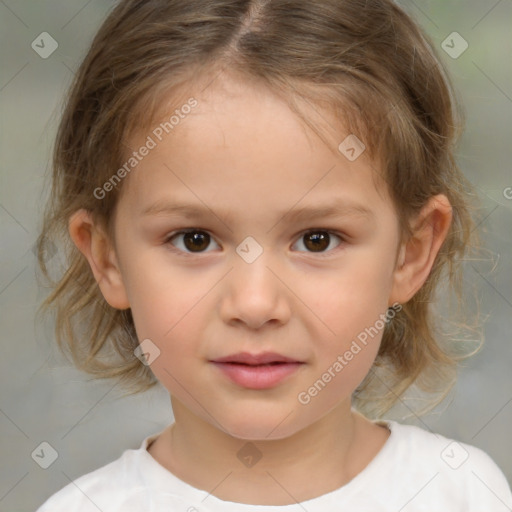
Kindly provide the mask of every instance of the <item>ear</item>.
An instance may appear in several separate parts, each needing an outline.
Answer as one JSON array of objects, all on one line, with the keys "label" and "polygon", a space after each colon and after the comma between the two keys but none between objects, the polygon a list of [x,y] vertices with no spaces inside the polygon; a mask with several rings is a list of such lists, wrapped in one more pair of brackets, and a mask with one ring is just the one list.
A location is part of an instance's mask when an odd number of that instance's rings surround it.
[{"label": "ear", "polygon": [[95,278],[106,301],[113,307],[117,309],[126,309],[130,307],[121,273],[113,245],[102,228],[95,224],[89,211],[82,209],[74,213],[70,218],[68,224],[69,233],[75,245],[87,259]]},{"label": "ear", "polygon": [[452,218],[452,207],[446,196],[441,194],[432,197],[422,209],[412,224],[413,233],[410,239],[401,245],[396,267],[394,271],[392,292],[390,298],[390,305],[396,302],[403,304],[409,301],[427,280],[439,250],[448,233]]}]

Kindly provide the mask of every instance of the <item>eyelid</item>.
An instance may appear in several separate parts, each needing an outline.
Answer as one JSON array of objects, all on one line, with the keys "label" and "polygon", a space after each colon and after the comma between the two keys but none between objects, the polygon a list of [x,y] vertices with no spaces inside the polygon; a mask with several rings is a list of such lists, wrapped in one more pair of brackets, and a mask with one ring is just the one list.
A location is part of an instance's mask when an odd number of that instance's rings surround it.
[{"label": "eyelid", "polygon": [[[343,244],[347,242],[348,236],[343,233],[327,228],[310,228],[301,231],[294,236],[294,246],[305,234],[323,232],[338,237],[341,241],[335,248],[328,251],[319,252],[307,251],[298,251],[299,253],[310,254],[322,257],[330,256],[334,252]],[[212,251],[204,251],[195,253],[193,252],[187,252],[177,248],[169,243],[173,238],[178,235],[196,232],[202,232],[208,234],[215,243],[220,246],[220,244],[216,241],[214,236],[207,230],[202,228],[186,228],[174,231],[164,237],[163,245],[171,245],[171,250],[181,255],[189,256],[205,254]]]}]

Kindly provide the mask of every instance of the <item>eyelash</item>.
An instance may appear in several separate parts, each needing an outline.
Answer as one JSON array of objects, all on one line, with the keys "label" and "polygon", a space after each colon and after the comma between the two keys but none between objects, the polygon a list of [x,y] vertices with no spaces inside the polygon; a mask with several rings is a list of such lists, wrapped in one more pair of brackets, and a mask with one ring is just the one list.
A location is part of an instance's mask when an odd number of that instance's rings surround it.
[{"label": "eyelash", "polygon": [[[164,241],[164,244],[169,246],[170,250],[182,256],[187,257],[204,254],[211,251],[187,252],[175,247],[171,242],[176,236],[186,234],[199,232],[208,234],[213,240],[213,238],[209,232],[203,229],[197,228],[190,228],[190,229],[174,232],[167,236]],[[306,252],[310,254],[314,254],[320,257],[328,257],[332,252],[337,250],[347,239],[340,233],[323,228],[314,228],[301,232],[297,238],[297,241],[301,240],[306,234],[323,233],[327,233],[331,236],[332,234],[340,239],[340,243],[333,249],[321,252],[307,251],[298,251],[301,252]]]}]

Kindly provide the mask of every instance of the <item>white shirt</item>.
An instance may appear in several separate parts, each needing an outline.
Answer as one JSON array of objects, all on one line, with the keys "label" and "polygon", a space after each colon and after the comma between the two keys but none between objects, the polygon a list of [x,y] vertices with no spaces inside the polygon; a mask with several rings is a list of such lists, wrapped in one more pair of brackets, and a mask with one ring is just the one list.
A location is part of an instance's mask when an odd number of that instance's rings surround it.
[{"label": "white shirt", "polygon": [[[403,425],[393,421],[384,421],[391,433],[383,447],[362,472],[341,488],[315,498],[295,504],[276,506],[247,505],[218,499],[207,491],[195,488],[181,480],[157,462],[146,449],[161,432],[145,438],[139,448],[125,450],[120,458],[75,480],[49,498],[36,512],[331,512],[347,511],[354,512],[503,512],[512,510],[512,493],[504,475],[491,458],[479,448],[454,441],[414,426]],[[315,478],[313,467],[310,476]]]}]

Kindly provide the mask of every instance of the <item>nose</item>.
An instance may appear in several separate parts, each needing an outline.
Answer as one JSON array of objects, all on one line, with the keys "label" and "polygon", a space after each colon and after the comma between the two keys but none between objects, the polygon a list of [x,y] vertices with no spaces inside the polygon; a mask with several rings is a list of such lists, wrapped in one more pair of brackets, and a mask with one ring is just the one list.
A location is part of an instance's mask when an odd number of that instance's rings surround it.
[{"label": "nose", "polygon": [[255,330],[260,329],[267,324],[275,324],[279,325],[286,324],[289,320],[291,315],[290,300],[291,293],[275,264],[264,252],[255,261],[249,263],[236,256],[233,268],[226,277],[220,303],[220,314],[225,323],[233,325],[243,323],[248,328]]}]

